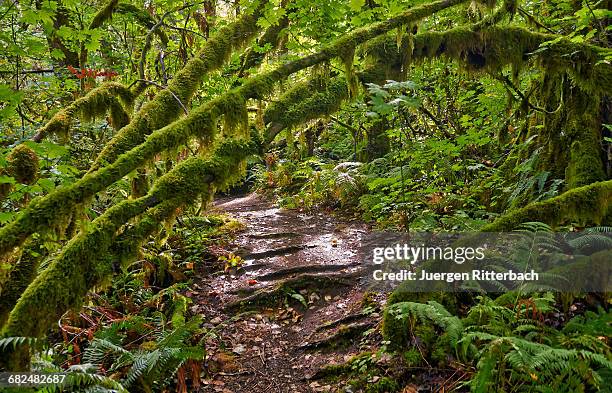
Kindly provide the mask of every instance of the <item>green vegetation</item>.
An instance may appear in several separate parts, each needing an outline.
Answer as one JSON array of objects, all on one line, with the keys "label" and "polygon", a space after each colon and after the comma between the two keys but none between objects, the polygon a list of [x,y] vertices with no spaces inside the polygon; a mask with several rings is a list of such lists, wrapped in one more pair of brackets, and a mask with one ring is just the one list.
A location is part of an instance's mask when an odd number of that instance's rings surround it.
[{"label": "green vegetation", "polygon": [[[197,391],[213,329],[205,323],[209,317],[190,311],[190,278],[206,264],[232,275],[247,263],[241,255],[222,249],[241,225],[226,217],[207,214],[214,195],[237,186],[269,195],[282,207],[332,213],[365,221],[376,228],[412,232],[511,231],[531,225],[547,232],[582,232],[587,235],[571,246],[584,253],[568,266],[556,266],[552,273],[575,272],[595,283],[607,279],[593,273],[608,265],[610,254],[587,245],[608,243],[596,233],[612,227],[612,58],[609,2],[553,0],[547,2],[439,0],[411,2],[403,0],[242,0],[231,3],[208,0],[200,2],[91,0],[87,2],[47,1],[0,3],[0,204],[0,370],[68,371],[69,379],[62,391]],[[599,391],[612,379],[610,293],[586,294],[569,284],[562,293],[513,291],[494,295],[421,292],[407,286],[389,295],[383,315],[381,348],[321,372],[336,382],[344,381],[357,392],[411,391],[414,370],[453,369],[465,376],[452,388],[476,391]],[[280,296],[310,306],[305,296],[281,285]],[[255,291],[256,304],[268,302],[266,291]],[[396,368],[381,363],[391,357]]]}]

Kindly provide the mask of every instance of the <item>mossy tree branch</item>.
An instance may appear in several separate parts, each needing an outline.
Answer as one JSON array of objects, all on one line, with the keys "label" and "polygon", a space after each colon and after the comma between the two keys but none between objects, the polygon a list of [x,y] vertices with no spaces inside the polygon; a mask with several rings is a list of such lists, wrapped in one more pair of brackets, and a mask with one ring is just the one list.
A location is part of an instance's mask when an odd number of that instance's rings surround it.
[{"label": "mossy tree branch", "polygon": [[171,81],[166,88],[158,93],[153,100],[145,104],[129,125],[125,127],[107,144],[92,167],[92,171],[114,161],[118,156],[143,142],[152,132],[169,124],[180,116],[183,110],[181,103],[187,103],[200,85],[205,75],[222,66],[234,50],[241,47],[253,37],[258,30],[256,23],[258,14],[242,16],[239,20],[220,29],[214,36],[209,39],[198,55],[190,60]]},{"label": "mossy tree branch", "polygon": [[[88,290],[100,285],[111,275],[114,256],[108,252],[115,242],[119,229],[132,219],[148,211],[150,213],[143,227],[140,223],[135,227],[139,229],[126,237],[131,240],[142,239],[151,231],[151,217],[159,218],[160,212],[164,214],[196,198],[199,194],[212,192],[215,188],[223,187],[237,179],[244,159],[249,155],[257,152],[257,142],[243,140],[229,140],[222,143],[210,158],[192,157],[182,162],[165,175],[159,178],[149,193],[141,198],[126,200],[112,207],[90,224],[88,228],[71,240],[44,272],[39,275],[25,291],[10,314],[3,331],[3,335],[38,337],[51,327],[64,312],[80,303]],[[150,211],[157,207],[158,211]]]},{"label": "mossy tree branch", "polygon": [[582,225],[592,224],[601,225],[612,225],[611,209],[612,203],[612,180],[608,180],[573,189],[562,194],[544,201],[532,203],[523,208],[515,210],[498,218],[492,223],[483,227],[482,231],[488,232],[513,230],[523,223],[531,221],[543,222],[553,226],[565,223],[571,220]]},{"label": "mossy tree branch", "polygon": [[75,117],[87,119],[99,116],[110,109],[111,117],[119,118],[126,109],[130,110],[134,101],[134,94],[126,87],[120,83],[112,82],[108,82],[98,87],[93,89],[84,96],[74,101],[67,107],[58,112],[42,127],[38,131],[32,139],[34,142],[39,142],[49,135],[64,135],[68,133]]},{"label": "mossy tree branch", "polygon": [[411,58],[416,61],[441,56],[445,56],[460,61],[469,70],[498,72],[502,67],[511,65],[520,69],[530,58],[537,58],[540,66],[547,71],[566,71],[577,85],[585,91],[600,95],[612,90],[612,68],[604,60],[612,54],[612,50],[588,44],[573,42],[562,36],[533,32],[519,26],[491,26],[480,30],[467,27],[459,27],[443,32],[428,32],[414,36],[414,47]]},{"label": "mossy tree branch", "polygon": [[[467,0],[441,0],[413,8],[393,18],[354,31],[336,40],[323,48],[318,52],[297,60],[283,64],[272,70],[248,79],[243,85],[215,98],[193,111],[187,116],[149,135],[145,142],[141,143],[109,165],[85,176],[70,186],[61,188],[46,196],[33,201],[13,222],[0,229],[0,255],[6,254],[24,242],[32,233],[53,228],[61,217],[68,215],[74,206],[101,191],[130,172],[144,164],[158,153],[178,147],[195,137],[210,139],[214,137],[216,120],[223,114],[234,113],[237,101],[242,103],[251,98],[261,98],[271,93],[275,83],[296,72],[339,56],[349,47],[355,47],[407,23],[413,22],[439,11],[466,1]],[[144,138],[142,135],[131,135],[139,129],[133,126],[136,119],[122,130],[131,129],[127,132],[120,132],[113,145],[102,156],[107,158],[111,157],[124,147],[129,146]],[[195,64],[187,73],[175,77],[176,83],[194,87],[192,82],[179,82],[183,79],[192,80],[200,76],[190,75],[200,68]],[[169,108],[180,108],[170,93],[163,101]],[[149,117],[159,116],[159,103],[149,108]],[[151,119],[142,119],[144,124],[151,125]]]}]

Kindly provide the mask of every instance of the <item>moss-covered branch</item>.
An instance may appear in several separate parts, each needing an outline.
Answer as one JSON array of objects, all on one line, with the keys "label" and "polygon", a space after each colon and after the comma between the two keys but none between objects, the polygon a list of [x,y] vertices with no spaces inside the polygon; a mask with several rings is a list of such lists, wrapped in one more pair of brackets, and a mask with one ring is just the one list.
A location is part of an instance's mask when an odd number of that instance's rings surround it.
[{"label": "moss-covered branch", "polygon": [[31,238],[24,246],[22,254],[12,268],[8,279],[0,290],[0,327],[4,325],[10,312],[13,308],[24,291],[36,276],[36,272],[45,253],[41,248],[43,244],[43,237]]},{"label": "moss-covered branch", "polygon": [[187,103],[200,85],[205,75],[218,68],[229,58],[233,51],[242,46],[252,38],[258,31],[256,23],[258,15],[244,15],[237,21],[219,29],[215,35],[208,40],[203,48],[196,57],[192,58],[170,82],[167,88],[159,92],[153,100],[145,104],[129,125],[123,128],[105,147],[91,169],[94,170],[116,160],[118,156],[143,142],[152,132],[169,124],[180,116],[183,111],[180,103]]},{"label": "moss-covered branch", "polygon": [[498,218],[492,223],[481,229],[486,232],[513,230],[523,223],[533,221],[543,222],[554,226],[569,222],[574,222],[584,225],[590,224],[603,225],[612,225],[612,208],[612,179],[573,189],[553,198],[544,201],[532,203],[523,208],[515,210]]},{"label": "moss-covered branch", "polygon": [[[350,46],[360,45],[403,24],[415,21],[438,11],[463,2],[467,0],[440,0],[429,4],[413,8],[388,21],[376,23],[366,28],[356,30],[338,39],[318,52],[300,59],[281,65],[277,68],[248,79],[243,85],[215,98],[193,111],[187,116],[151,134],[145,141],[121,156],[111,164],[87,175],[70,186],[61,188],[46,196],[33,201],[13,222],[0,229],[0,255],[6,254],[21,244],[34,232],[47,230],[56,226],[62,217],[70,216],[71,209],[77,204],[94,195],[137,168],[143,165],[157,154],[181,146],[194,137],[212,139],[216,130],[216,119],[230,111],[234,111],[238,102],[243,104],[249,98],[261,98],[271,93],[275,83],[296,72],[339,56]],[[137,123],[134,119],[123,131],[129,128],[129,132],[120,132],[121,138],[115,139],[115,144],[108,151],[116,152],[117,146],[128,146],[143,138],[142,135],[132,135],[137,129],[131,125]],[[140,117],[142,124],[150,126],[153,119],[161,116],[158,103],[149,107],[147,119]],[[180,108],[170,93],[162,102],[172,108]],[[181,79],[190,77],[184,73],[174,79],[178,85]],[[194,72],[199,68],[195,65],[188,73]],[[191,83],[185,82],[186,86],[194,87]],[[196,74],[191,78],[200,78]]]},{"label": "moss-covered branch", "polygon": [[44,138],[49,135],[64,135],[68,133],[73,121],[75,117],[79,117],[85,120],[97,117],[105,114],[107,110],[111,113],[111,121],[115,128],[120,128],[122,123],[126,121],[126,113],[124,108],[131,108],[135,97],[129,89],[120,83],[112,82],[108,82],[98,87],[93,89],[84,96],[76,100],[68,106],[55,114],[36,134],[32,139],[36,142],[40,142]]},{"label": "moss-covered branch", "polygon": [[[273,49],[278,47],[282,37],[281,32],[289,25],[289,18],[286,14],[278,23],[267,28],[263,35],[257,40],[257,46],[263,48],[269,45]],[[265,56],[265,52],[256,50],[252,47],[247,49],[241,57],[241,64],[239,72],[239,76],[244,76],[246,70],[261,64]]]},{"label": "moss-covered branch", "polygon": [[[270,142],[285,128],[292,127],[323,116],[328,116],[337,111],[342,103],[349,98],[349,92],[350,88],[345,75],[339,75],[329,80],[318,74],[297,83],[274,102],[267,107],[263,117],[264,123],[268,125],[266,132],[266,142]],[[361,52],[367,59],[367,68],[355,75],[358,81],[362,84],[372,83],[380,84],[389,79],[405,79],[405,53],[401,50],[407,48],[407,42],[403,42],[399,50],[395,40],[392,44],[388,42],[387,35],[373,39],[364,45]]]},{"label": "moss-covered branch", "polygon": [[469,70],[499,71],[502,67],[511,65],[519,69],[531,58],[536,58],[544,69],[554,71],[567,71],[580,88],[589,92],[600,94],[612,91],[612,67],[605,61],[606,57],[612,55],[612,50],[588,44],[574,42],[563,36],[533,32],[521,27],[513,26],[491,26],[480,30],[469,27],[461,27],[442,32],[429,32],[416,35],[413,40],[412,60],[421,60],[443,55],[461,61]]},{"label": "moss-covered branch", "polygon": [[[574,76],[582,82],[581,87],[601,94],[612,86],[600,85],[598,78],[610,81],[611,67],[602,62],[610,51],[600,47],[572,43],[558,36],[530,32],[522,28],[509,26],[489,26],[479,25],[457,28],[444,32],[431,32],[405,37],[398,52],[396,37],[384,36],[369,42],[362,52],[374,62],[374,66],[357,75],[363,83],[379,83],[391,77],[401,79],[404,69],[409,61],[418,61],[443,55],[462,62],[468,69],[477,70],[499,71],[503,67],[509,65],[519,67],[531,56],[537,57],[544,67],[559,67],[572,73],[581,70],[581,74]],[[266,109],[264,120],[268,126],[266,138],[269,142],[283,129],[332,113],[338,109],[341,102],[348,98],[348,85],[344,77],[333,78],[325,87],[317,76],[297,84]],[[535,53],[543,42],[559,40],[548,49]],[[581,155],[581,145],[575,144],[572,150],[575,156]],[[583,58],[590,58],[588,62],[580,63],[579,51],[584,53]],[[572,57],[564,52],[571,49]],[[587,184],[593,181],[587,181],[577,185]],[[586,166],[592,167],[590,160]],[[594,172],[589,168],[585,171]]]},{"label": "moss-covered branch", "polygon": [[[193,157],[182,162],[156,182],[152,189],[146,196],[136,199],[126,200],[112,207],[90,224],[87,229],[71,240],[45,271],[39,275],[25,291],[10,314],[8,321],[3,331],[3,335],[38,337],[51,327],[64,312],[80,303],[88,290],[103,283],[111,275],[114,258],[108,251],[114,243],[118,230],[129,221],[150,209],[161,206],[162,214],[194,199],[203,192],[212,192],[215,188],[225,186],[228,182],[235,181],[245,158],[257,151],[257,143],[241,140],[230,140],[221,144],[211,158]],[[132,233],[132,239],[142,239],[150,231],[150,225],[139,227],[139,232]],[[160,213],[152,212],[153,216]]]}]

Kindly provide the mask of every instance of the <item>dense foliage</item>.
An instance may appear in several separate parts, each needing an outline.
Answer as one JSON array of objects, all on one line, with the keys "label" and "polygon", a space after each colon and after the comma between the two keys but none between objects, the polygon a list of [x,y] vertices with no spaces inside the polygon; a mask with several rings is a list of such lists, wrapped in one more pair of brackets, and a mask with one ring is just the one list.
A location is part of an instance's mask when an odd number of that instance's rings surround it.
[{"label": "dense foliage", "polygon": [[[162,391],[168,387],[198,389],[206,340],[216,333],[190,312],[186,283],[202,260],[227,270],[242,262],[236,255],[219,252],[215,245],[228,239],[239,225],[226,217],[204,215],[216,192],[249,188],[275,196],[281,206],[309,210],[323,208],[374,223],[377,227],[413,231],[510,231],[527,222],[542,222],[545,230],[580,231],[587,227],[612,225],[612,57],[609,0],[492,1],[322,0],[159,1],[39,0],[0,3],[0,248],[0,368],[7,370],[69,370],[71,378],[63,391]],[[453,366],[469,375],[461,388],[477,391],[593,391],[604,388],[612,375],[610,294],[512,293],[514,297],[479,296],[454,307],[434,296],[403,300],[392,295],[384,319],[385,352],[396,354],[408,369],[437,362],[441,367]],[[357,376],[354,387],[371,391],[401,391],[404,377],[386,378],[371,387]],[[576,301],[589,305],[556,327],[549,317]],[[342,371],[351,376],[369,369],[358,357]]]}]

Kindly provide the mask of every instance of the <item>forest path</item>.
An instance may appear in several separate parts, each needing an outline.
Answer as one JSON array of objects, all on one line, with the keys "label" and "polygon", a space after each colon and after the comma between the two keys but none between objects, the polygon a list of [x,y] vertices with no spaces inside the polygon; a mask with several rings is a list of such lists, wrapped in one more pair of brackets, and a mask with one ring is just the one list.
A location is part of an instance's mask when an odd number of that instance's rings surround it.
[{"label": "forest path", "polygon": [[364,223],[346,221],[322,212],[310,214],[276,208],[262,196],[252,194],[245,197],[218,200],[215,210],[227,213],[245,224],[245,229],[237,234],[236,239],[228,250],[242,256],[244,262],[235,275],[210,272],[200,275],[194,284],[194,311],[205,315],[215,333],[207,341],[209,377],[201,387],[202,392],[267,392],[265,393],[346,391],[309,378],[325,365],[344,362],[353,356],[378,345],[381,339],[376,328],[380,320],[380,308],[385,297],[368,295],[366,302],[360,283],[362,256],[358,254],[360,244],[370,231]]}]

